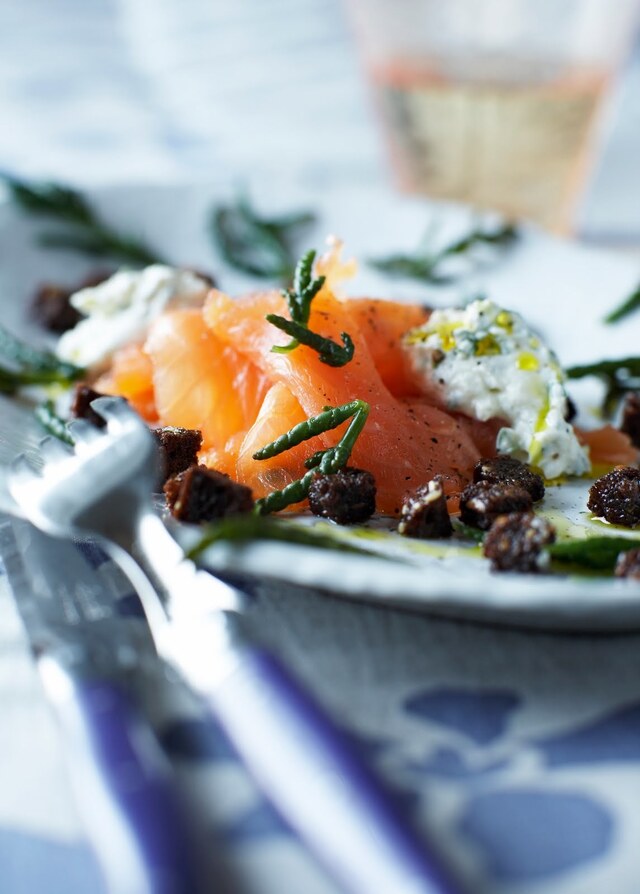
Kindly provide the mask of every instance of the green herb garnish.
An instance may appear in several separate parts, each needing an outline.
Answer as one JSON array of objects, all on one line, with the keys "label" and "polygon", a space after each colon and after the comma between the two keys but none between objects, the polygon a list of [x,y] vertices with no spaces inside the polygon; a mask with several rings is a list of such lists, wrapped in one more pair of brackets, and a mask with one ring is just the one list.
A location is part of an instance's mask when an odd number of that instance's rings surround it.
[{"label": "green herb garnish", "polygon": [[260,460],[271,458],[315,436],[333,429],[350,419],[351,423],[336,446],[315,452],[304,464],[310,469],[303,477],[257,501],[256,512],[260,515],[276,512],[305,499],[316,474],[333,474],[346,465],[357,440],[366,422],[370,409],[368,404],[361,400],[355,400],[338,407],[331,408],[299,424],[254,454],[253,459]]},{"label": "green herb garnish", "polygon": [[289,309],[291,321],[277,314],[266,314],[267,321],[292,337],[292,341],[283,346],[273,346],[271,350],[277,353],[288,353],[303,343],[317,352],[321,361],[329,366],[340,367],[351,361],[354,354],[354,344],[348,333],[341,333],[342,346],[331,339],[313,332],[308,327],[312,301],[325,283],[325,276],[313,277],[312,271],[316,252],[311,250],[303,255],[296,267],[293,287],[282,291]]},{"label": "green herb garnish", "polygon": [[305,546],[370,556],[372,551],[363,549],[338,537],[332,536],[325,531],[319,531],[309,526],[303,526],[280,519],[274,519],[252,514],[229,517],[206,527],[200,540],[187,553],[188,558],[196,559],[211,545],[221,542],[245,543],[254,540],[285,542]]},{"label": "green herb garnish", "polygon": [[214,210],[211,222],[212,233],[224,260],[232,267],[256,277],[274,279],[288,283],[293,275],[295,263],[295,246],[304,230],[316,220],[312,212],[295,212],[272,218],[259,216],[245,195],[240,195],[234,205],[220,206]]},{"label": "green herb garnish", "polygon": [[[610,536],[566,540],[554,543],[546,547],[545,551],[556,567],[560,566],[559,570],[566,570],[571,568],[602,572],[613,571],[618,557],[621,552],[640,546],[640,539],[634,540],[627,538]],[[463,523],[455,517],[452,521],[455,533],[464,538],[473,540],[478,543],[482,543],[486,533]]]},{"label": "green herb garnish", "polygon": [[0,325],[0,360],[7,360],[35,373],[46,373],[65,378],[74,378],[85,372],[78,367],[70,363],[61,360],[50,351],[35,348],[16,337],[5,328]]},{"label": "green herb garnish", "polygon": [[608,324],[616,323],[640,308],[640,285],[636,290],[618,306],[606,316],[604,318],[604,322]]},{"label": "green herb garnish", "polygon": [[618,557],[620,553],[640,546],[640,541],[619,537],[591,537],[580,540],[571,540],[550,545],[546,550],[555,563],[563,565],[569,565],[596,571],[613,571]]},{"label": "green herb garnish", "polygon": [[491,246],[495,248],[504,248],[510,246],[520,236],[515,224],[509,223],[494,229],[476,228],[466,235],[443,248],[435,251],[429,247],[430,239],[429,234],[424,238],[414,254],[404,254],[400,253],[367,261],[369,265],[380,271],[395,277],[411,278],[434,285],[445,285],[454,281],[459,277],[442,271],[442,265],[448,259],[465,255],[479,245]]},{"label": "green herb garnish", "polygon": [[571,379],[578,379],[590,376],[595,376],[601,379],[605,386],[605,396],[603,400],[602,410],[605,416],[611,417],[614,413],[620,400],[627,391],[640,390],[640,357],[629,357],[615,360],[603,360],[596,363],[571,367],[566,370],[567,377]]},{"label": "green herb garnish", "polygon": [[[303,255],[296,266],[294,274],[293,287],[282,290],[282,294],[287,303],[291,318],[291,322],[278,315],[272,314],[267,315],[267,320],[282,329],[281,323],[293,322],[300,327],[307,327],[310,315],[312,302],[324,284],[325,276],[313,277],[312,272],[316,255],[316,251],[310,250]],[[272,347],[272,351],[278,353],[287,353],[296,348],[300,342],[295,338],[288,345]]]},{"label": "green herb garnish", "polygon": [[459,518],[453,517],[451,521],[454,531],[457,535],[464,539],[472,541],[479,544],[483,543],[486,532],[474,527],[468,525],[462,522]]},{"label": "green herb garnish", "polygon": [[[291,350],[291,346],[296,347],[301,343],[318,352],[320,360],[325,364],[335,367],[341,367],[352,360],[354,353],[354,344],[348,333],[341,332],[342,347],[331,339],[317,334],[299,324],[274,314],[266,314],[266,320],[293,337],[294,341],[285,346],[286,350]],[[280,352],[280,348],[276,346],[273,350]]]},{"label": "green herb garnish", "polygon": [[33,348],[0,326],[0,391],[4,393],[13,393],[21,387],[33,385],[61,384],[66,385],[83,377],[86,372],[81,368],[61,360],[50,351]]},{"label": "green herb garnish", "polygon": [[94,257],[110,257],[137,266],[145,266],[156,263],[164,263],[161,257],[140,240],[128,235],[119,234],[100,219],[83,196],[76,190],[54,183],[29,183],[4,173],[0,177],[8,188],[14,204],[31,215],[52,218],[68,228],[58,231],[46,231],[38,235],[39,244],[47,248],[75,250]]},{"label": "green herb garnish", "polygon": [[34,413],[35,417],[47,432],[67,444],[73,446],[75,442],[67,427],[65,420],[56,413],[53,401],[49,400],[35,407]]}]

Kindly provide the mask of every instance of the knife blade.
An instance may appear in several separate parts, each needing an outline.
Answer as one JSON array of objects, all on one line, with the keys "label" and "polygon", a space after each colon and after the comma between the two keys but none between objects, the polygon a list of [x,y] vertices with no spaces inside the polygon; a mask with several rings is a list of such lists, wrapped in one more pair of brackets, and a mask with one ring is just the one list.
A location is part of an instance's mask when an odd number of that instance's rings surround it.
[{"label": "knife blade", "polygon": [[190,894],[199,890],[195,858],[188,840],[184,812],[176,792],[169,763],[135,701],[128,681],[138,669],[140,652],[149,652],[151,642],[146,623],[113,617],[99,577],[72,543],[51,539],[20,519],[0,518],[0,550],[10,586],[25,627],[47,699],[61,727],[70,780],[75,799],[110,894]]}]

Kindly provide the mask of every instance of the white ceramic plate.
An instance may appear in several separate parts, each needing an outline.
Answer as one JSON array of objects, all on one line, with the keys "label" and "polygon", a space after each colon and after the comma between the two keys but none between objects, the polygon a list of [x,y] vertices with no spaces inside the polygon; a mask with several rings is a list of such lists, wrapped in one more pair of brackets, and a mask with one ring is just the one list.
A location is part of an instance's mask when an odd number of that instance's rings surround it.
[{"label": "white ceramic plate", "polygon": [[[371,548],[393,552],[396,561],[275,544],[256,543],[242,548],[221,546],[211,550],[206,559],[219,568],[304,585],[354,598],[479,620],[552,628],[612,630],[640,627],[640,586],[632,582],[590,578],[491,574],[484,560],[464,550],[442,558],[433,547],[398,539],[397,545],[371,540]],[[363,266],[348,292],[445,304],[483,291],[505,306],[519,311],[543,334],[565,365],[639,353],[640,315],[617,327],[603,327],[601,317],[636,286],[639,266],[632,260],[553,239],[531,229],[518,246],[496,264],[479,266],[454,289],[433,291],[414,283],[387,280]],[[442,239],[466,229],[472,221],[468,210],[355,189],[348,193],[313,195],[284,181],[253,185],[252,193],[267,212],[310,206],[319,213],[319,224],[308,236],[307,245],[320,247],[327,232],[335,233],[346,239],[346,253],[362,259],[414,247],[427,225],[436,222]],[[211,205],[234,194],[228,183],[205,186],[113,188],[91,196],[103,215],[121,228],[141,234],[170,261],[214,272],[224,289],[234,294],[256,284],[222,267],[206,231]],[[35,340],[43,336],[29,321],[24,310],[36,284],[45,280],[73,283],[95,264],[72,254],[43,251],[36,246],[34,235],[48,224],[25,220],[7,204],[0,204],[0,303],[3,323]],[[588,483],[578,482],[548,491],[544,507],[582,527],[592,525],[584,510]],[[586,418],[599,397],[596,384],[582,382],[574,390]],[[195,534],[184,528],[180,535],[189,543]]]}]

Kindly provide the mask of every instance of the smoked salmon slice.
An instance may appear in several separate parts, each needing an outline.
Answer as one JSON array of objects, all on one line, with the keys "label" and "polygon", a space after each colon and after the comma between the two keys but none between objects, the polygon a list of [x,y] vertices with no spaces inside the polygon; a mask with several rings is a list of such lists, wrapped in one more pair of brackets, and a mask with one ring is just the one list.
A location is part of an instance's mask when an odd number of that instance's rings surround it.
[{"label": "smoked salmon slice", "polygon": [[420,394],[420,389],[411,370],[407,355],[402,346],[403,337],[409,330],[421,326],[428,320],[430,310],[420,305],[406,304],[384,299],[357,298],[349,300],[348,306],[350,315],[365,341],[374,364],[384,384],[395,397],[416,396]]},{"label": "smoked salmon slice", "polygon": [[276,382],[267,393],[256,420],[245,436],[238,454],[236,469],[237,480],[251,488],[256,498],[263,497],[272,491],[281,489],[301,477],[307,471],[304,465],[305,459],[324,446],[320,438],[314,438],[270,459],[258,461],[253,459],[253,454],[261,448],[298,424],[306,420],[307,416],[296,398],[284,383]]},{"label": "smoked salmon slice", "polygon": [[589,454],[592,464],[596,467],[623,465],[634,465],[638,459],[638,450],[632,444],[628,435],[610,425],[606,425],[600,428],[588,431],[576,429],[576,433],[581,443],[589,448]]},{"label": "smoked salmon slice", "polygon": [[204,449],[224,449],[230,439],[253,424],[269,384],[264,374],[230,345],[220,340],[205,323],[201,309],[179,309],[163,314],[151,327],[144,349],[151,360],[156,406],[162,424],[198,429],[202,432]]},{"label": "smoked salmon slice", "polygon": [[[278,292],[262,292],[234,300],[216,290],[209,293],[202,315],[215,338],[245,357],[247,361],[259,368],[268,380],[285,385],[299,403],[306,417],[318,414],[328,405],[337,406],[357,398],[367,401],[371,408],[368,420],[352,454],[351,465],[367,469],[376,477],[378,511],[398,515],[404,495],[437,474],[446,476],[445,489],[457,491],[469,478],[480,455],[465,427],[445,412],[418,400],[408,403],[398,400],[388,389],[377,370],[367,343],[350,311],[348,302],[339,301],[326,289],[313,302],[309,328],[340,343],[340,334],[345,331],[351,335],[355,348],[353,359],[343,367],[332,367],[322,362],[317,353],[303,345],[288,353],[273,353],[271,346],[288,344],[289,338],[264,319],[268,312],[288,317],[285,301]],[[341,432],[330,432],[320,437],[325,447],[337,442]],[[288,430],[285,422],[280,431]]]},{"label": "smoked salmon slice", "polygon": [[94,387],[98,392],[125,397],[142,417],[149,422],[157,422],[157,413],[153,383],[153,369],[150,358],[144,351],[141,345],[134,344],[124,346],[115,352],[112,361],[110,370],[104,374],[94,383]]}]

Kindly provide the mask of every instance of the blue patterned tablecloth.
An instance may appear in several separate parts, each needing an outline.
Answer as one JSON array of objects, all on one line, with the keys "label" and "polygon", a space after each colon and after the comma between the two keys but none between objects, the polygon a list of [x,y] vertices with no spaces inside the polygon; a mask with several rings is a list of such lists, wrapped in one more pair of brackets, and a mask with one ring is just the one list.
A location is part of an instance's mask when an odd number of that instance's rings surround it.
[{"label": "blue patterned tablecloth", "polygon": [[[277,588],[259,593],[245,621],[250,633],[268,642],[297,671],[397,790],[408,812],[441,843],[474,892],[481,894],[633,894],[640,872],[640,636],[570,637],[491,629],[352,604],[317,594]],[[333,189],[386,176],[338,0],[219,0],[179,2],[138,0],[4,0],[0,4],[1,166],[26,175],[49,175],[85,183],[206,178],[211,171],[291,169],[299,180]],[[0,773],[0,890],[9,894],[99,894],[101,884],[70,795],[63,767],[63,746],[44,701],[6,581],[0,578],[0,690],[3,708]],[[214,848],[227,856],[240,889],[257,894],[330,894],[335,890],[253,788],[218,731],[183,696],[155,709],[154,724],[194,805],[207,792],[205,815]],[[640,167],[628,164],[640,147],[640,106],[635,99],[621,116],[619,131],[588,201],[586,219],[592,229],[639,234]],[[100,575],[112,573],[99,556],[88,554]],[[131,607],[131,596],[123,589],[119,606],[125,615]]]},{"label": "blue patterned tablecloth", "polygon": [[[355,740],[362,753],[392,785],[407,812],[443,850],[473,892],[566,894],[634,891],[640,863],[637,846],[640,823],[640,636],[561,636],[502,630],[450,622],[350,603],[320,594],[279,587],[259,590],[244,621],[248,634],[267,643],[290,664]],[[0,668],[6,718],[3,770],[0,792],[0,860],[11,894],[101,892],[101,882],[66,787],[60,739],[42,699],[7,589],[0,581],[2,645]],[[251,784],[224,737],[176,687],[164,687],[161,699],[154,675],[141,682],[160,740],[174,763],[184,792],[196,807],[214,853],[222,854],[235,879],[234,890],[270,894],[294,892],[329,894],[335,890]],[[84,548],[83,552],[104,582],[119,589],[118,608],[125,624],[138,624],[135,597],[100,551]]]}]

